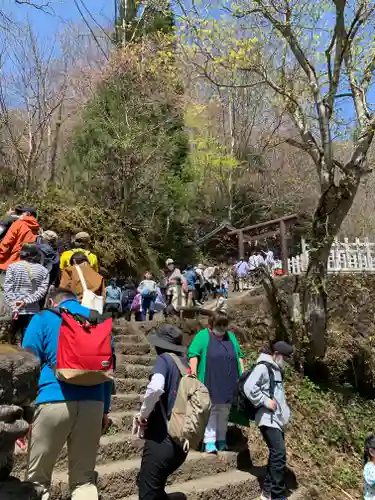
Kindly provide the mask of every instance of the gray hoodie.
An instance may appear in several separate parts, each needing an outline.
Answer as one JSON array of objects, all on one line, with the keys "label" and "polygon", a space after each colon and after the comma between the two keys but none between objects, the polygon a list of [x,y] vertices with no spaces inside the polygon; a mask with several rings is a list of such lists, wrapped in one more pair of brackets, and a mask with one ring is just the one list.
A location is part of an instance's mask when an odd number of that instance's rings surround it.
[{"label": "gray hoodie", "polygon": [[256,413],[255,422],[259,427],[263,426],[277,428],[283,431],[290,418],[290,410],[286,401],[283,383],[282,374],[279,367],[270,354],[261,354],[256,362],[265,361],[271,364],[274,373],[275,381],[275,388],[274,399],[278,405],[276,411],[270,410],[270,381],[267,367],[263,364],[256,366],[248,378],[244,385],[244,392],[253,405],[260,408]]}]

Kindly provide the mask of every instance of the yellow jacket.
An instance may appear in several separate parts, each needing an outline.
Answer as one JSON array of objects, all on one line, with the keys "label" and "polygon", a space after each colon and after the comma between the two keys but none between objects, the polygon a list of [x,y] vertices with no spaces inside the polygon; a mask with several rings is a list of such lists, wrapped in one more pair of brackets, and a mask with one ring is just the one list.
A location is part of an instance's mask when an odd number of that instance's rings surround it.
[{"label": "yellow jacket", "polygon": [[60,269],[63,270],[71,265],[70,260],[73,254],[78,253],[84,253],[88,258],[91,267],[97,272],[99,271],[99,267],[98,260],[97,256],[88,250],[83,249],[79,248],[74,248],[74,249],[63,252],[60,258]]}]

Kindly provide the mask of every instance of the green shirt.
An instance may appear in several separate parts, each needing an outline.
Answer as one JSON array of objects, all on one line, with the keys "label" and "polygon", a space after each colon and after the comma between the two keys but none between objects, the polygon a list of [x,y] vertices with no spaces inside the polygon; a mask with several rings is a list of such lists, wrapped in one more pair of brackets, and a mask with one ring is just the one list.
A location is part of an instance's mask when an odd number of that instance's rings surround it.
[{"label": "green shirt", "polygon": [[[206,365],[207,357],[207,353],[208,347],[210,340],[210,334],[209,329],[206,328],[198,332],[195,337],[189,348],[188,353],[188,358],[190,359],[198,356],[197,378],[203,383],[205,382]],[[242,372],[240,361],[240,358],[243,358],[243,354],[241,350],[240,346],[235,336],[232,332],[228,331],[228,335],[234,346],[235,351],[237,356],[238,364],[238,372],[241,376]]]}]

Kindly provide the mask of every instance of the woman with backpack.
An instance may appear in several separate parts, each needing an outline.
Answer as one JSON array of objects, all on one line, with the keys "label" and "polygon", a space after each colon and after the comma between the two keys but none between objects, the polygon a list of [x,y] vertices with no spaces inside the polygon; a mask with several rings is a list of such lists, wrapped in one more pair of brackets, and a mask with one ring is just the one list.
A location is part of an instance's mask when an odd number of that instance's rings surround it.
[{"label": "woman with backpack", "polygon": [[210,418],[204,436],[204,444],[206,453],[214,453],[227,450],[226,436],[228,421],[231,405],[235,395],[238,379],[244,370],[243,357],[239,344],[234,334],[228,330],[228,320],[227,316],[215,311],[209,319],[209,327],[197,333],[189,348],[188,354],[191,371],[209,390],[212,406]]},{"label": "woman with backpack", "polygon": [[147,317],[147,311],[148,313],[150,322],[153,318],[154,314],[154,302],[157,296],[157,283],[152,279],[153,277],[151,272],[147,271],[144,276],[144,280],[140,283],[138,287],[138,291],[141,296],[141,301],[142,321],[145,321]]},{"label": "woman with backpack", "polygon": [[[60,287],[71,290],[77,297],[80,303],[89,308],[98,310],[101,314],[103,311],[103,305],[105,302],[106,292],[104,278],[91,267],[88,256],[81,252],[73,254],[70,260],[70,266],[63,270],[60,282]],[[99,304],[98,309],[96,309],[95,303],[91,304],[84,298],[87,291],[91,292],[92,297],[97,298],[97,303]]]},{"label": "woman with backpack", "polygon": [[170,418],[175,404],[181,377],[180,369],[173,357],[177,357],[178,362],[188,369],[188,363],[184,355],[186,351],[182,344],[183,340],[183,334],[181,330],[173,325],[163,324],[150,332],[148,339],[151,345],[155,347],[157,356],[152,372],[151,379],[147,387],[140,412],[135,418],[135,424],[132,431],[145,439],[140,471],[138,476],[139,500],[160,500],[166,498],[165,488],[168,477],[183,464],[187,456],[187,451],[178,443],[169,436],[167,424]]}]

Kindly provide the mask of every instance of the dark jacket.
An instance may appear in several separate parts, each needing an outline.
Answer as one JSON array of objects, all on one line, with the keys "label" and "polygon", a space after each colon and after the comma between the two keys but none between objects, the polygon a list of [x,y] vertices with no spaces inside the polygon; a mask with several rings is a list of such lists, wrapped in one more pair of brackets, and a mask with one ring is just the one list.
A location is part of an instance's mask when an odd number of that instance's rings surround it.
[{"label": "dark jacket", "polygon": [[137,293],[137,290],[135,286],[126,285],[123,290],[122,296],[121,299],[122,309],[123,311],[127,310],[131,310],[132,303]]},{"label": "dark jacket", "polygon": [[41,254],[41,264],[49,271],[50,275],[50,285],[54,285],[57,286],[59,277],[59,273],[60,259],[58,251],[53,248],[50,244],[46,243],[41,243],[38,237],[37,242],[37,246]]}]

